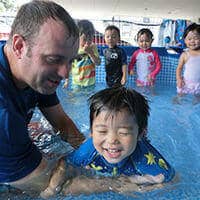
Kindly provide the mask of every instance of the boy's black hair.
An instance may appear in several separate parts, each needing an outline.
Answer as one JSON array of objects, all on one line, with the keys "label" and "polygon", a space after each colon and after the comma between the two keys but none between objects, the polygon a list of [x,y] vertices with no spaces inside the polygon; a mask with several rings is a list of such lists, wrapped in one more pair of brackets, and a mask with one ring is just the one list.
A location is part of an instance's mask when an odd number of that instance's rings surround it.
[{"label": "boy's black hair", "polygon": [[110,31],[115,30],[116,30],[117,34],[118,32],[119,39],[120,37],[120,30],[117,26],[113,25],[108,25],[105,30],[105,32],[108,30],[112,30]]},{"label": "boy's black hair", "polygon": [[93,121],[95,117],[96,117],[104,110],[112,112],[117,112],[123,109],[127,109],[134,117],[139,128],[139,135],[142,135],[143,131],[147,129],[149,112],[149,107],[148,102],[145,98],[144,96],[132,89],[128,89],[125,87],[121,86],[119,87],[107,88],[100,91],[91,96],[88,100],[90,107],[90,127],[92,128]]},{"label": "boy's black hair", "polygon": [[146,28],[143,28],[139,30],[137,34],[136,40],[138,41],[139,37],[144,34],[146,34],[149,38],[153,40],[153,34],[150,29]]},{"label": "boy's black hair", "polygon": [[195,23],[190,24],[187,28],[186,28],[184,32],[183,37],[185,39],[189,32],[192,31],[196,31],[200,36],[200,25]]},{"label": "boy's black hair", "polygon": [[93,25],[92,22],[91,22],[88,20],[79,20],[77,23],[77,24],[79,31],[79,36],[83,35],[83,34],[87,36],[93,37],[95,33],[95,30]]}]

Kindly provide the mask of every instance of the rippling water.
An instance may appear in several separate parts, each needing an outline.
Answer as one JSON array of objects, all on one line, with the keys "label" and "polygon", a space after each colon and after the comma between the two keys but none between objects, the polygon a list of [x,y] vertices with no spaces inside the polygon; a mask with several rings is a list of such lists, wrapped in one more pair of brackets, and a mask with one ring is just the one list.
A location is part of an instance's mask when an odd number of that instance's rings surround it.
[{"label": "rippling water", "polygon": [[[182,104],[172,104],[172,98],[176,95],[175,88],[163,87],[158,87],[156,90],[157,96],[147,96],[151,110],[150,112],[148,136],[152,143],[175,169],[179,177],[179,181],[164,188],[140,194],[140,193],[131,194],[127,195],[117,194],[110,192],[100,194],[73,196],[62,197],[58,196],[50,199],[58,200],[60,199],[71,200],[100,200],[104,199],[119,200],[130,200],[132,199],[145,200],[200,200],[200,139],[199,135],[200,133],[200,104],[192,105],[192,98],[188,96],[183,100]],[[83,90],[75,90],[58,88],[58,95],[65,110],[78,126],[87,138],[89,134],[89,115],[88,111],[87,98],[96,91],[106,87],[103,85],[98,85],[93,89],[91,88]],[[26,199],[24,200],[32,199],[37,200],[41,198],[32,198],[25,195],[11,194],[0,193],[0,199],[15,199],[19,200]],[[40,114],[36,113],[34,117],[35,120],[40,119]],[[0,186],[0,191],[4,189]]]}]

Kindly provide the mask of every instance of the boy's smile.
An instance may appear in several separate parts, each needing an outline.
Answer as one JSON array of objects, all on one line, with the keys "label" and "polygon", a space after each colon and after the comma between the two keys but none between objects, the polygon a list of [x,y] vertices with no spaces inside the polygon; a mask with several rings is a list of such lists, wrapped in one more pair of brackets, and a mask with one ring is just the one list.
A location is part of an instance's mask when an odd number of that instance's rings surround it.
[{"label": "boy's smile", "polygon": [[109,111],[103,111],[96,117],[94,119],[92,127],[92,134],[94,146],[99,153],[110,163],[117,163],[121,161],[128,156],[135,150],[137,142],[138,136],[138,126],[135,121],[134,116],[130,115],[128,111],[124,109],[116,113],[109,113]]}]

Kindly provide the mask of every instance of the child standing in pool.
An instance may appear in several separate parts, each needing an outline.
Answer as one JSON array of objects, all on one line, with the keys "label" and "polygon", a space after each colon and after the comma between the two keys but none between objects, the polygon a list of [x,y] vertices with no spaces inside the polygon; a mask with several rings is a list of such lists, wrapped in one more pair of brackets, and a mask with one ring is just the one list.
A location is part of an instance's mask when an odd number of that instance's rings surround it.
[{"label": "child standing in pool", "polygon": [[[73,63],[72,64],[71,74],[72,76],[72,85],[76,87],[84,87],[91,86],[95,84],[95,65],[100,65],[101,60],[100,59],[98,51],[96,44],[93,43],[93,39],[95,31],[93,24],[88,20],[81,20],[77,23],[79,30],[79,36],[80,34],[79,41],[79,47],[78,54]],[[67,78],[64,84],[64,87],[67,87],[68,83],[68,79]]]},{"label": "child standing in pool", "polygon": [[178,66],[176,70],[177,90],[178,95],[175,99],[179,104],[180,97],[186,94],[190,94],[194,95],[193,103],[195,104],[200,102],[200,25],[194,23],[190,25],[186,28],[186,29],[183,36],[184,37],[184,41],[188,49],[180,55]]},{"label": "child standing in pool", "polygon": [[[90,106],[90,115],[91,137],[86,142],[81,145],[79,149],[72,153],[68,158],[69,161],[72,165],[80,167],[85,167],[93,169],[98,176],[111,177],[127,176],[132,183],[141,184],[150,184],[166,182],[170,181],[174,175],[174,170],[156,149],[148,142],[144,136],[147,128],[149,112],[149,107],[146,99],[139,93],[131,89],[127,89],[124,87],[113,88],[108,88],[98,92],[89,98]],[[73,190],[77,190],[80,188],[73,188]]]},{"label": "child standing in pool", "polygon": [[152,89],[155,83],[156,75],[160,72],[161,68],[161,62],[158,53],[154,50],[151,47],[153,40],[153,36],[152,32],[148,29],[146,28],[142,28],[137,34],[137,40],[139,47],[139,49],[134,52],[131,58],[131,60],[128,69],[130,75],[134,75],[134,66],[136,66],[136,85],[139,87],[149,87]]},{"label": "child standing in pool", "polygon": [[116,44],[119,42],[120,38],[120,32],[119,28],[113,25],[110,25],[106,27],[105,32],[105,41],[108,46],[109,47],[105,49],[103,53],[105,58],[106,81],[106,82],[109,88],[110,87],[124,85],[125,85],[126,81],[127,61],[127,57],[126,53],[123,48],[121,48]]}]

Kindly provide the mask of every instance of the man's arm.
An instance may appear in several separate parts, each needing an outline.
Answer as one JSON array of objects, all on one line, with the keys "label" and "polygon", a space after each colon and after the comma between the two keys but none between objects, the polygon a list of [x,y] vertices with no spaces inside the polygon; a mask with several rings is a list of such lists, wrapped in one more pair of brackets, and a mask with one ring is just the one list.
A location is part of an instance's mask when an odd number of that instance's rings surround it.
[{"label": "man's arm", "polygon": [[72,179],[68,179],[64,185],[63,184],[62,193],[65,195],[73,194],[72,195],[88,194],[106,192],[110,191],[119,193],[138,192],[143,192],[153,190],[153,189],[163,187],[163,184],[160,184],[162,179],[161,175],[153,176],[149,177],[149,175],[145,175],[142,179],[144,179],[142,181],[135,177],[131,180],[130,177],[125,176],[115,177],[117,178],[104,177],[100,178],[82,176],[78,176]]},{"label": "man's arm", "polygon": [[77,148],[83,141],[85,139],[84,135],[80,133],[80,132],[72,120],[64,111],[60,103],[56,105],[51,107],[42,108],[40,109],[43,114],[50,123],[56,130],[61,132],[61,135],[62,139],[70,143],[73,147]]}]

